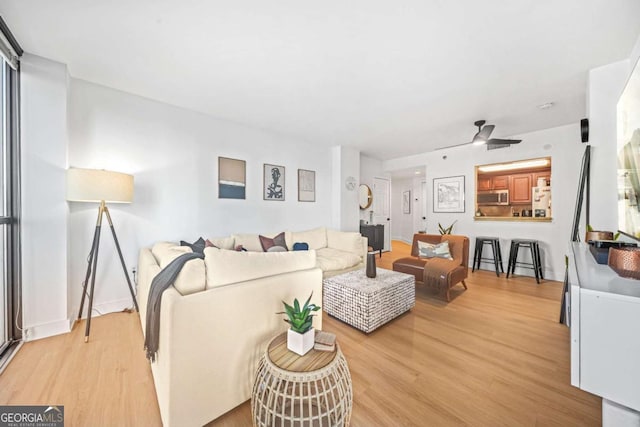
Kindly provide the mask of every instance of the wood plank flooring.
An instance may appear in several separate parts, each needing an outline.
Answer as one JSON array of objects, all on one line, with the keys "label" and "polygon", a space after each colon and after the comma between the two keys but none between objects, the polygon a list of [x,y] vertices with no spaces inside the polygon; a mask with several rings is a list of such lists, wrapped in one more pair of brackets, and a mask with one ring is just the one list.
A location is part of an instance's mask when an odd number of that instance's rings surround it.
[{"label": "wood plank flooring", "polygon": [[[480,271],[470,275],[466,292],[460,285],[452,289],[450,304],[421,285],[416,286],[416,308],[368,335],[324,314],[324,329],[336,333],[351,370],[354,391],[353,426],[441,426],[458,425],[491,426],[597,426],[601,424],[601,399],[570,386],[569,329],[557,323],[562,284],[545,280],[539,285],[530,277],[498,278],[492,272]],[[138,315],[125,313],[116,313],[93,319],[90,343],[83,343],[83,328],[77,326],[71,333],[25,344],[0,378],[0,404],[64,404],[68,426],[155,426],[161,424],[150,369],[142,351],[143,342]],[[246,402],[208,425],[230,427],[251,425],[250,405]],[[378,259],[379,267],[390,268],[393,260],[409,253],[409,245],[393,241],[393,251]]]}]

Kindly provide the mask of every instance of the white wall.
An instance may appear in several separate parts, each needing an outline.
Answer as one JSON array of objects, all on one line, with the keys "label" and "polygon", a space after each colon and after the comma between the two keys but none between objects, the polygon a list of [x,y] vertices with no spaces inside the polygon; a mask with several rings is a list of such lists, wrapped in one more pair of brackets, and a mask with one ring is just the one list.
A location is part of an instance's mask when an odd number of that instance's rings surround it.
[{"label": "white wall", "polygon": [[[470,252],[473,253],[475,237],[481,235],[500,237],[506,266],[510,238],[532,238],[540,240],[546,279],[561,280],[564,274],[564,255],[570,235],[581,158],[584,148],[580,141],[579,124],[569,125],[516,136],[523,143],[504,149],[487,151],[485,147],[460,147],[384,162],[383,166],[385,170],[389,170],[426,165],[427,197],[427,233],[438,234],[438,223],[448,226],[457,219],[453,234],[467,235],[471,241]],[[553,222],[547,223],[489,221],[474,221],[474,204],[475,184],[474,165],[541,157],[552,156],[552,180]],[[465,176],[465,212],[445,214],[432,212],[431,184],[434,178],[460,175]]]},{"label": "white wall", "polygon": [[22,206],[21,221],[23,326],[25,330],[24,339],[29,340],[69,331],[69,309],[67,287],[67,219],[68,209],[65,201],[67,154],[67,69],[65,65],[25,53],[21,61],[21,202]]},{"label": "white wall", "polygon": [[[591,174],[590,185],[591,205],[589,222],[597,230],[618,230],[617,203],[617,130],[616,105],[629,75],[629,61],[625,60],[594,69],[589,71],[587,106],[590,128],[589,143],[592,147],[591,158]],[[584,236],[585,225],[584,216],[580,224],[580,236]]]},{"label": "white wall", "polygon": [[[331,148],[331,156],[333,168],[333,173],[331,181],[333,207],[332,216],[332,224],[334,228],[344,231],[359,231],[359,209],[358,190],[360,171],[360,152],[352,148],[343,146],[336,146]],[[355,189],[348,190],[345,185],[348,178],[353,178],[356,182]]]},{"label": "white wall", "polygon": [[[364,184],[373,190],[374,177],[390,178],[389,175],[383,172],[382,161],[362,154],[360,154],[360,184]],[[370,218],[370,211],[372,210],[373,204],[366,210],[360,210],[359,219],[364,220],[368,222]]]},{"label": "white wall", "polygon": [[[135,201],[130,205],[115,205],[109,206],[129,272],[136,264],[139,249],[161,240],[177,241],[228,235],[232,233],[269,232],[306,229],[319,226],[331,226],[331,183],[332,168],[330,151],[278,135],[217,120],[209,116],[153,101],[77,79],[71,79],[69,106],[69,165],[73,167],[101,168],[130,173],[135,177]],[[73,307],[77,309],[98,207],[92,204],[71,203],[69,222],[69,284],[73,297]],[[131,305],[127,287],[109,231],[104,229],[102,236],[97,272],[95,303],[99,311],[115,311]],[[217,199],[217,169],[218,155],[247,161],[247,200]],[[262,178],[263,162],[285,166],[285,202],[263,201]],[[297,172],[298,168],[316,171],[316,202],[297,202]]]}]

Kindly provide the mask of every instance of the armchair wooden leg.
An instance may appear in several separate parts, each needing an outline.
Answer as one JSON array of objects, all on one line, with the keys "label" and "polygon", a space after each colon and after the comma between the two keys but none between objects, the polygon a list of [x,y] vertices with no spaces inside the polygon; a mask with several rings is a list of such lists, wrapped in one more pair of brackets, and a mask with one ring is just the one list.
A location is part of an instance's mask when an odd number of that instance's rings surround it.
[{"label": "armchair wooden leg", "polygon": [[450,290],[448,287],[446,293],[446,298],[447,302],[450,302]]},{"label": "armchair wooden leg", "polygon": [[464,280],[461,281],[461,282],[465,290],[468,289],[466,284]]}]

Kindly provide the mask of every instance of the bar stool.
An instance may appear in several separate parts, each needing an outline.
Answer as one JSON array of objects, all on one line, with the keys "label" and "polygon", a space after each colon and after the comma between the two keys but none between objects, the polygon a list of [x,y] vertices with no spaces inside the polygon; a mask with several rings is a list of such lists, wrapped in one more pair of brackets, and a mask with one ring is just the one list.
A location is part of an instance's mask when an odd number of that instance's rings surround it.
[{"label": "bar stool", "polygon": [[[479,270],[480,268],[481,261],[490,261],[494,264],[496,275],[500,278],[500,270],[504,273],[500,243],[499,238],[494,237],[478,236],[476,239],[472,272],[476,271],[476,263]],[[492,250],[493,258],[483,258],[482,255],[484,244],[489,244]]]},{"label": "bar stool", "polygon": [[[536,281],[539,285],[541,279],[544,280],[542,269],[539,245],[538,240],[524,239],[513,239],[511,243],[507,273],[507,278],[514,273],[516,265],[525,268],[533,269]],[[532,263],[517,261],[519,248],[528,249],[531,251]]]}]

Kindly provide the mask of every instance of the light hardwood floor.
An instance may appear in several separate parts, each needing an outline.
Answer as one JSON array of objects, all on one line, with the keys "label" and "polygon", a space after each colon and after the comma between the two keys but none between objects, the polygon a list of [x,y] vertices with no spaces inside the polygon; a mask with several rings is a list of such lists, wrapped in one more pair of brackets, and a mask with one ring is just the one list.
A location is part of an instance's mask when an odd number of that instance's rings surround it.
[{"label": "light hardwood floor", "polygon": [[[570,386],[569,329],[557,323],[561,290],[561,283],[545,281],[538,285],[529,277],[497,278],[493,272],[481,271],[469,275],[467,291],[457,285],[452,291],[452,301],[448,304],[430,290],[420,285],[416,286],[416,305],[413,310],[368,335],[324,314],[324,329],[336,333],[351,370],[354,392],[352,426],[439,426],[458,425],[491,426],[600,426],[601,403],[599,398]],[[0,404],[64,404],[68,426],[157,426],[160,420],[150,369],[144,355],[140,324],[136,314],[114,313],[93,320],[90,343],[83,343],[83,328],[78,326],[71,333],[25,344],[0,378]],[[208,426],[251,426],[249,403],[245,403]],[[409,245],[394,241],[393,250],[377,260],[380,267],[390,268],[393,260],[409,253]]]}]

